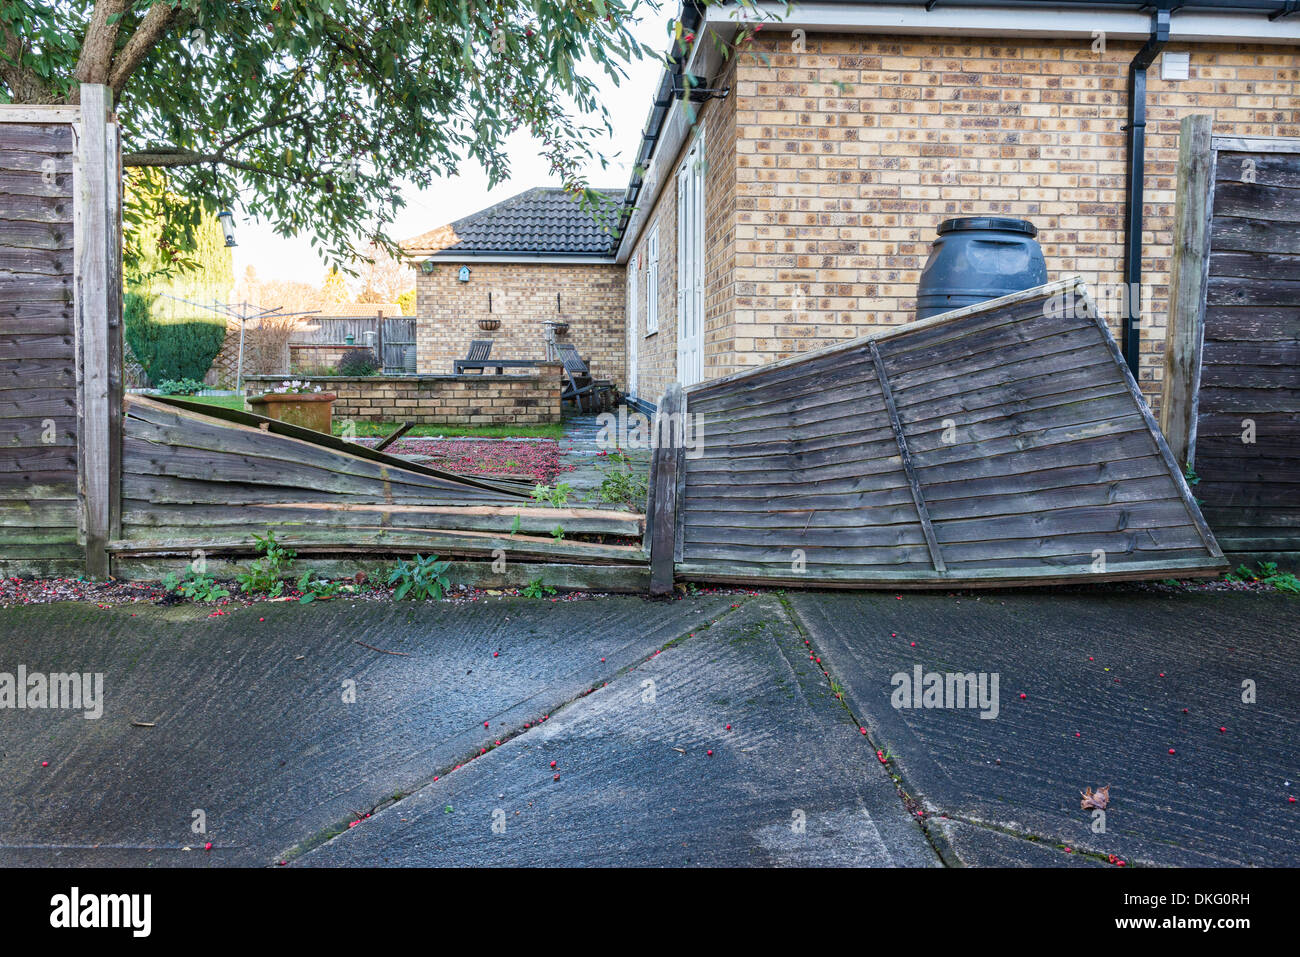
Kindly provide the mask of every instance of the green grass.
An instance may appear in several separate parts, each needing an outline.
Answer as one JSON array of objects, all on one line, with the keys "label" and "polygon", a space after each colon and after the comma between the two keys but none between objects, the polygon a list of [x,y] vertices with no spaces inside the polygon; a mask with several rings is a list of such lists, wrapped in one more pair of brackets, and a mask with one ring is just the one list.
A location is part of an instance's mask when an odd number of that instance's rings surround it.
[{"label": "green grass", "polygon": [[177,397],[188,401],[241,411],[246,411],[244,397],[238,395],[226,396],[196,396],[181,396]]},{"label": "green grass", "polygon": [[[545,425],[458,426],[454,425],[414,425],[403,438],[444,437],[488,438],[545,438],[560,439],[563,434],[563,426],[558,423]],[[384,437],[396,430],[400,423],[355,422],[355,436],[361,438]],[[335,435],[342,435],[345,425],[336,419],[332,428]]]}]

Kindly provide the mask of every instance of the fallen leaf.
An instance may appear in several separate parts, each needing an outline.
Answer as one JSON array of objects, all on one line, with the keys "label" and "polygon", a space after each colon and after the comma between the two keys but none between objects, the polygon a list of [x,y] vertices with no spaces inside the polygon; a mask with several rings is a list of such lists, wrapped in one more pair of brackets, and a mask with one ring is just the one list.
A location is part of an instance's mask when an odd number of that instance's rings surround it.
[{"label": "fallen leaf", "polygon": [[1109,785],[1098,788],[1095,792],[1089,787],[1083,792],[1081,792],[1082,797],[1081,804],[1081,809],[1103,809],[1107,808],[1109,800]]}]

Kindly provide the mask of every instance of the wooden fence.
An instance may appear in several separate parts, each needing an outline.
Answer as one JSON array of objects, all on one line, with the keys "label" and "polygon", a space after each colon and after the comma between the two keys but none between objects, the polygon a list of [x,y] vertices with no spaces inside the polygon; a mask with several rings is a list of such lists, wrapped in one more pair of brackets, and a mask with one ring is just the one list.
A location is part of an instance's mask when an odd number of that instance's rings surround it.
[{"label": "wooden fence", "polygon": [[372,347],[377,355],[382,352],[383,374],[394,375],[415,371],[408,357],[416,345],[416,320],[412,317],[350,316],[348,317],[324,316],[306,318],[290,337],[290,345],[344,345],[351,334],[354,344]]},{"label": "wooden fence", "polygon": [[[535,562],[546,561],[547,584],[645,590],[649,572],[640,543],[643,516],[626,512],[532,507],[526,485],[451,474],[335,438],[254,415],[172,399],[123,398],[121,295],[121,183],[118,139],[103,86],[82,86],[80,109],[0,107],[0,437],[0,574],[150,577],[182,568],[195,554],[215,557],[209,570],[230,575],[255,552],[254,536],[270,530],[301,553],[353,562],[364,556],[423,553],[459,559],[452,573],[457,580],[522,585],[539,575]],[[402,349],[413,336],[413,319],[395,319],[396,343]],[[557,542],[551,533],[558,524],[572,537]],[[635,544],[607,543],[609,537],[636,540]],[[495,559],[506,552],[511,560],[503,569]]]},{"label": "wooden fence", "polygon": [[897,328],[730,377],[670,391],[661,405],[657,434],[662,438],[673,415],[685,415],[699,441],[696,451],[661,444],[652,463],[655,504],[649,512],[653,587],[662,593],[674,579],[847,586],[933,587],[938,584],[1025,584],[1217,573],[1225,562],[1104,323],[1079,280],[1069,280]]},{"label": "wooden fence", "polygon": [[1183,120],[1176,218],[1179,241],[1174,257],[1162,422],[1175,455],[1193,469],[1206,518],[1228,551],[1267,554],[1300,553],[1300,140],[1212,136],[1209,116],[1191,116]]},{"label": "wooden fence", "polygon": [[[6,445],[0,463],[0,573],[149,577],[211,552],[227,571],[254,552],[254,536],[270,529],[296,550],[324,559],[430,552],[460,559],[461,580],[520,585],[536,578],[573,587],[670,591],[675,579],[847,586],[938,587],[1215,574],[1226,564],[1134,382],[1079,279],[1057,283],[670,393],[660,406],[647,514],[530,507],[527,485],[447,473],[335,438],[246,413],[169,399],[122,398],[119,146],[104,87],[85,86],[79,110],[0,107],[0,346],[0,425]],[[1215,242],[1253,235],[1249,269],[1283,268],[1295,247],[1256,247],[1294,234],[1290,162],[1271,155],[1258,161],[1272,215],[1214,225]],[[1293,286],[1247,283],[1254,274],[1208,269],[1212,305],[1237,308],[1214,297],[1243,295],[1251,316],[1294,318],[1295,306],[1273,302]],[[1238,247],[1213,248],[1226,269],[1239,258]],[[1269,413],[1294,423],[1293,405]]]},{"label": "wooden fence", "polygon": [[6,452],[0,459],[0,558],[44,574],[107,574],[106,542],[116,533],[120,516],[113,504],[117,490],[121,383],[120,170],[117,127],[110,119],[103,87],[86,87],[80,108],[0,107],[0,439]]}]

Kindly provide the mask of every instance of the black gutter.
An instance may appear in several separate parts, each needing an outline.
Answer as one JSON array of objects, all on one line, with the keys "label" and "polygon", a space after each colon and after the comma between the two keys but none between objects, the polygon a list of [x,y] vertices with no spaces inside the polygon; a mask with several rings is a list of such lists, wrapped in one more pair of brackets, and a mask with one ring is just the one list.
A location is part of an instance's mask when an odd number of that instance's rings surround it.
[{"label": "black gutter", "polygon": [[[632,177],[625,192],[612,252],[615,257],[628,223],[634,211],[644,183],[644,176],[660,138],[671,108],[674,102],[674,76],[682,74],[689,47],[675,42],[669,53],[669,65],[665,70],[655,96],[650,119],[642,135],[640,148],[634,161]],[[699,0],[685,0],[679,15],[684,34],[696,32],[704,16],[704,3]]]},{"label": "black gutter", "polygon": [[1147,69],[1167,44],[1170,32],[1170,0],[1157,0],[1159,7],[1153,11],[1151,33],[1147,41],[1131,62],[1128,71],[1128,121],[1125,129],[1127,133],[1127,177],[1124,222],[1124,276],[1122,352],[1135,380],[1139,374],[1141,330],[1139,324],[1142,272],[1142,232],[1143,228]]}]

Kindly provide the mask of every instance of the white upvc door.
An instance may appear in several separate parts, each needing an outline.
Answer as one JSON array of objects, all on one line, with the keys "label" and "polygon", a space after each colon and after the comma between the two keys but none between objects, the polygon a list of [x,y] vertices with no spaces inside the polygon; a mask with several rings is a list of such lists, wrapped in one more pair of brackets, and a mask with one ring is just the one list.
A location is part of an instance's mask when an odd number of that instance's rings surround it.
[{"label": "white upvc door", "polygon": [[639,325],[639,257],[635,255],[629,260],[627,274],[627,304],[625,316],[627,338],[626,351],[627,364],[626,389],[628,396],[636,397],[638,385],[638,347],[640,338]]},{"label": "white upvc door", "polygon": [[678,173],[677,286],[678,325],[677,346],[677,379],[683,386],[701,381],[703,377],[704,261],[704,177],[705,171],[703,139],[700,135],[690,148]]}]

